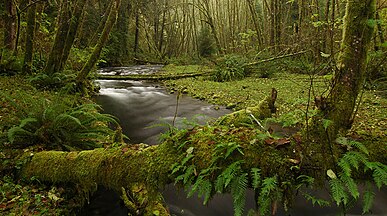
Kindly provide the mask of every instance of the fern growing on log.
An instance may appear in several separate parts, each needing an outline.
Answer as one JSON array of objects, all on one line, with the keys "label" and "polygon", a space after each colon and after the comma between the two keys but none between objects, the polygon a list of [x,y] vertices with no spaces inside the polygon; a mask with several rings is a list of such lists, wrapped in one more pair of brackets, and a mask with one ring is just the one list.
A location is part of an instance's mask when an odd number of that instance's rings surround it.
[{"label": "fern growing on log", "polygon": [[[340,159],[337,165],[340,170],[338,176],[330,169],[327,173],[330,178],[329,182],[332,199],[335,201],[338,206],[341,205],[347,206],[351,197],[356,200],[360,197],[360,193],[358,189],[358,184],[352,176],[352,172],[355,170],[359,172],[361,167],[364,167],[363,171],[365,175],[372,174],[372,178],[379,190],[383,185],[387,185],[387,165],[377,162],[371,162],[368,158],[369,153],[366,147],[362,143],[349,140],[345,138],[337,138],[336,142],[345,146],[349,149],[355,148],[356,151],[352,150],[345,153]],[[371,189],[369,180],[367,183],[367,188],[363,195],[363,213],[368,213],[371,207],[374,195]]]},{"label": "fern growing on log", "polygon": [[243,155],[243,151],[239,145],[233,142],[229,143],[222,143],[217,145],[211,159],[211,162],[207,168],[203,169],[198,174],[194,163],[194,147],[187,148],[185,157],[171,167],[172,171],[172,174],[176,175],[175,179],[175,183],[181,182],[188,192],[188,197],[190,197],[197,193],[199,197],[204,197],[203,204],[207,204],[210,199],[216,192],[221,193],[231,193],[233,199],[234,211],[234,215],[239,216],[243,214],[245,203],[245,196],[248,185],[248,173],[243,172],[242,166],[244,162],[243,160],[236,160],[224,168],[221,168],[226,159],[233,155]]}]

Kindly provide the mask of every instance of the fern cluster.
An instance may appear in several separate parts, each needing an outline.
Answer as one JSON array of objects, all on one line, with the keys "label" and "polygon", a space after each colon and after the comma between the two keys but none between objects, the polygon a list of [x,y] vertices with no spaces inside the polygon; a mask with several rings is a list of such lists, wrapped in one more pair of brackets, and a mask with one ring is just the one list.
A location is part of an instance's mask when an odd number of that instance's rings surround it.
[{"label": "fern cluster", "polygon": [[233,155],[243,155],[243,152],[241,148],[237,143],[231,142],[232,143],[217,144],[215,150],[212,155],[211,163],[207,168],[203,169],[198,173],[197,168],[194,162],[194,147],[191,147],[186,150],[186,155],[180,162],[176,163],[172,166],[172,174],[177,175],[175,179],[175,183],[181,182],[185,187],[188,192],[188,197],[190,197],[197,193],[199,197],[203,197],[204,201],[203,204],[207,204],[211,197],[216,193],[223,193],[230,192],[233,198],[234,210],[234,215],[242,215],[244,210],[245,202],[245,196],[248,185],[248,173],[244,173],[242,167],[245,161],[241,160],[235,161],[228,165],[223,163]]},{"label": "fern cluster", "polygon": [[72,108],[59,100],[54,102],[44,102],[42,109],[28,114],[25,118],[21,120],[19,125],[15,126],[8,130],[8,138],[10,142],[16,146],[24,147],[36,144],[42,145],[47,149],[75,150],[84,149],[90,149],[102,146],[101,140],[106,140],[108,135],[113,135],[114,133],[108,126],[108,122],[115,123],[117,122],[112,116],[99,113],[100,106],[93,104],[85,104]]},{"label": "fern cluster", "polygon": [[75,76],[74,74],[69,74],[69,75],[62,73],[44,74],[46,73],[38,73],[30,78],[29,81],[35,86],[42,89],[59,89],[64,87],[73,80],[74,80]]},{"label": "fern cluster", "polygon": [[[329,184],[332,198],[337,205],[342,205],[346,206],[353,200],[359,199],[360,195],[358,188],[358,184],[352,176],[353,171],[362,172],[366,175],[371,174],[374,182],[379,189],[384,185],[387,185],[387,166],[379,162],[371,162],[368,158],[369,153],[366,147],[361,143],[343,138],[338,138],[336,142],[345,146],[350,150],[342,156],[338,163],[338,175],[331,170],[327,172],[330,179]],[[363,213],[367,213],[371,208],[374,196],[371,185],[371,180],[366,181],[367,186],[363,196]]]}]

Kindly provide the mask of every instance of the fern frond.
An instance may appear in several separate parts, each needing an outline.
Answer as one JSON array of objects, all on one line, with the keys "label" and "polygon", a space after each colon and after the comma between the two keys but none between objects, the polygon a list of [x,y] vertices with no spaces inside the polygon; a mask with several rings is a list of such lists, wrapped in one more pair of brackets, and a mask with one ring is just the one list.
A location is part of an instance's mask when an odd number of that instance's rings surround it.
[{"label": "fern frond", "polygon": [[313,177],[306,175],[301,175],[297,177],[297,182],[299,182],[296,186],[296,188],[297,190],[301,188],[304,185],[309,186],[307,185],[312,185],[314,183],[315,179]]},{"label": "fern frond", "polygon": [[71,130],[76,130],[81,127],[83,126],[80,120],[77,118],[68,114],[59,114],[54,120],[54,124],[53,124],[55,128],[65,128]]},{"label": "fern frond", "polygon": [[369,155],[369,151],[368,150],[365,146],[365,145],[359,142],[351,140],[351,141],[348,142],[348,146],[349,145],[356,148],[367,155]]},{"label": "fern frond", "polygon": [[387,165],[383,164],[379,162],[369,162],[369,163],[365,165],[368,166],[372,171],[373,169],[373,178],[375,182],[377,187],[380,189],[383,185],[387,185]]},{"label": "fern frond", "polygon": [[271,198],[270,198],[269,194],[265,194],[261,193],[260,194],[258,198],[259,214],[262,215],[269,215],[270,211],[271,202]]},{"label": "fern frond", "polygon": [[17,126],[8,130],[8,139],[10,142],[11,143],[15,143],[17,140],[30,137],[33,137],[34,135],[33,133],[22,128],[18,126]]},{"label": "fern frond", "polygon": [[227,180],[221,175],[219,175],[215,181],[215,191],[219,193],[223,193],[224,191],[225,180]]},{"label": "fern frond", "polygon": [[363,195],[363,214],[365,214],[369,212],[373,204],[374,199],[375,195],[374,191],[373,193],[372,185],[368,180],[366,183],[366,188]]},{"label": "fern frond", "polygon": [[303,193],[303,196],[309,201],[311,201],[313,206],[317,205],[316,204],[320,206],[321,207],[326,207],[330,206],[330,202],[326,200],[319,198],[317,198],[307,193]]},{"label": "fern frond", "polygon": [[264,179],[262,185],[261,193],[264,194],[271,194],[269,193],[277,189],[278,185],[277,180],[277,176],[273,176],[275,177],[269,177]]},{"label": "fern frond", "polygon": [[222,176],[225,180],[224,187],[227,188],[229,184],[234,178],[241,169],[241,164],[244,162],[241,160],[233,163],[224,170],[224,172],[218,177]]},{"label": "fern frond", "polygon": [[363,153],[352,151],[345,153],[344,155],[340,160],[338,164],[346,174],[350,174],[352,169],[350,168],[353,167],[357,170],[358,170],[359,166],[360,163],[364,163],[364,164],[368,162],[368,159]]},{"label": "fern frond", "polygon": [[194,177],[195,167],[195,165],[190,165],[186,170],[184,174],[183,175],[183,184],[187,184],[190,180],[190,179]]},{"label": "fern frond", "polygon": [[227,147],[227,151],[225,155],[224,156],[225,159],[227,159],[234,151],[235,150],[239,147],[239,145],[232,143],[231,142],[228,149]]},{"label": "fern frond", "polygon": [[353,198],[358,199],[360,195],[357,185],[354,179],[350,176],[344,173],[341,173],[340,175],[340,179],[344,185],[346,185],[347,188],[349,192]]},{"label": "fern frond", "polygon": [[182,160],[181,165],[183,166],[191,159],[195,156],[191,154],[189,154]]},{"label": "fern frond", "polygon": [[260,187],[261,181],[261,170],[258,168],[253,168],[251,169],[252,181],[252,185],[253,189],[258,189],[256,188]]},{"label": "fern frond", "polygon": [[19,126],[19,127],[24,128],[32,127],[30,126],[33,125],[38,122],[38,119],[37,119],[33,117],[28,117],[30,118],[26,118],[22,120]]},{"label": "fern frond", "polygon": [[262,187],[258,198],[258,202],[260,215],[268,215],[270,211],[271,200],[271,196],[270,196],[274,191],[278,189],[277,176],[273,176],[275,177],[269,177],[264,179],[262,183]]},{"label": "fern frond", "polygon": [[348,203],[348,196],[345,190],[345,186],[342,184],[341,180],[337,178],[334,178],[329,181],[329,182],[331,194],[334,201],[336,202],[337,206],[339,206],[343,201],[344,205]]},{"label": "fern frond", "polygon": [[240,216],[243,214],[245,203],[245,198],[246,190],[248,186],[248,173],[244,173],[240,175],[233,179],[231,186],[231,192],[233,199],[234,215],[236,216]]},{"label": "fern frond", "polygon": [[206,179],[202,181],[199,188],[198,193],[199,196],[203,196],[204,198],[203,205],[205,205],[207,204],[211,197],[212,191],[212,183],[207,179]]},{"label": "fern frond", "polygon": [[187,195],[188,199],[190,196],[191,198],[193,194],[198,191],[203,181],[204,181],[203,176],[199,175],[199,176],[196,180],[194,184],[192,186],[190,190]]}]

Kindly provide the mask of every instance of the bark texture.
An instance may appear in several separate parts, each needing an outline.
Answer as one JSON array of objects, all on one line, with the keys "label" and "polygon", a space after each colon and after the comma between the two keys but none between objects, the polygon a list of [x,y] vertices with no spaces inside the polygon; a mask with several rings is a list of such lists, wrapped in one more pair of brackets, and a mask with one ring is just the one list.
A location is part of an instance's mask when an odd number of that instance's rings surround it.
[{"label": "bark texture", "polygon": [[70,10],[69,1],[67,0],[63,0],[61,8],[61,11],[59,19],[59,25],[51,51],[46,65],[45,72],[47,74],[52,74],[56,72],[60,72],[61,62],[65,45],[64,41],[65,42],[68,34],[70,18]]},{"label": "bark texture", "polygon": [[328,104],[328,118],[334,122],[334,127],[333,131],[337,131],[341,129],[348,129],[352,126],[353,118],[353,112],[355,108],[358,95],[364,83],[367,60],[367,55],[374,30],[374,20],[376,8],[375,0],[352,0],[347,2],[346,13],[344,21],[344,29],[341,47],[342,51],[339,59],[338,70],[334,77],[332,90],[330,96],[330,104]]},{"label": "bark texture", "polygon": [[73,46],[79,27],[82,22],[83,15],[85,6],[87,4],[88,0],[79,0],[74,7],[73,11],[72,16],[70,19],[70,22],[68,31],[65,43],[64,44],[64,48],[59,67],[59,70],[62,71],[67,61],[72,46]]},{"label": "bark texture", "polygon": [[4,22],[5,25],[4,30],[4,47],[9,50],[13,51],[15,47],[16,31],[16,12],[13,0],[5,0],[4,5],[5,5]]},{"label": "bark texture", "polygon": [[27,14],[27,25],[25,47],[25,51],[23,69],[23,74],[27,74],[31,73],[32,61],[33,60],[35,31],[36,15],[36,4],[33,3],[28,9]]}]

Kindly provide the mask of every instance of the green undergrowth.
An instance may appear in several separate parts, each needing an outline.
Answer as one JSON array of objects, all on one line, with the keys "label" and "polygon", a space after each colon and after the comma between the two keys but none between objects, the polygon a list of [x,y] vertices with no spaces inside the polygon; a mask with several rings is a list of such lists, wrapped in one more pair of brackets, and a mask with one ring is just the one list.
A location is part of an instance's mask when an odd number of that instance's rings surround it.
[{"label": "green undergrowth", "polygon": [[[314,76],[295,74],[282,73],[274,73],[271,78],[262,78],[252,75],[242,80],[226,82],[214,82],[205,77],[191,78],[164,81],[166,87],[172,92],[178,92],[185,93],[195,98],[206,101],[213,104],[222,105],[234,110],[239,110],[258,105],[258,103],[270,94],[272,88],[276,88],[278,92],[278,97],[276,102],[277,112],[274,116],[274,121],[281,121],[285,126],[294,125],[302,126],[306,116],[306,109],[309,117],[314,115],[314,97],[326,94],[331,76]],[[382,153],[387,153],[387,137],[384,132],[387,131],[387,121],[385,121],[387,114],[387,99],[380,96],[376,92],[365,90],[361,99],[353,126],[348,135],[356,139],[369,143],[370,148],[381,149]],[[181,68],[174,68],[173,72]]]},{"label": "green undergrowth", "polygon": [[[332,157],[325,151],[320,149],[319,145],[311,146],[302,142],[297,134],[287,138],[277,138],[270,134],[253,127],[214,126],[206,125],[183,130],[166,140],[174,143],[176,149],[181,152],[171,168],[176,184],[182,186],[187,192],[188,196],[198,195],[203,198],[203,204],[207,204],[216,193],[230,193],[233,199],[234,215],[243,215],[245,202],[245,195],[247,188],[252,188],[256,194],[256,201],[258,205],[258,211],[260,215],[269,215],[273,202],[286,210],[291,208],[295,198],[295,194],[300,193],[309,201],[315,205],[323,206],[340,205],[350,206],[350,199],[363,200],[363,213],[369,212],[373,198],[371,186],[364,193],[364,197],[360,199],[358,185],[365,182],[369,185],[374,184],[379,188],[387,184],[387,168],[384,164],[372,161],[369,157],[369,151],[363,144],[346,138],[337,139],[333,152],[341,155],[336,166],[326,164],[324,157]],[[309,188],[313,190],[324,187],[326,182],[330,182],[328,189],[332,195],[331,199],[323,199],[309,194],[305,188]]]},{"label": "green undergrowth", "polygon": [[20,76],[12,76],[8,77],[0,77],[0,173],[2,177],[0,187],[0,215],[67,215],[75,208],[81,207],[81,201],[86,200],[84,194],[74,185],[56,185],[46,184],[30,179],[21,179],[16,175],[28,160],[21,155],[31,155],[46,150],[70,150],[91,149],[97,147],[103,147],[107,141],[113,138],[114,131],[108,127],[108,122],[116,122],[111,116],[99,113],[100,108],[89,99],[74,95],[67,94],[63,92],[49,91],[35,88],[29,81]]}]

